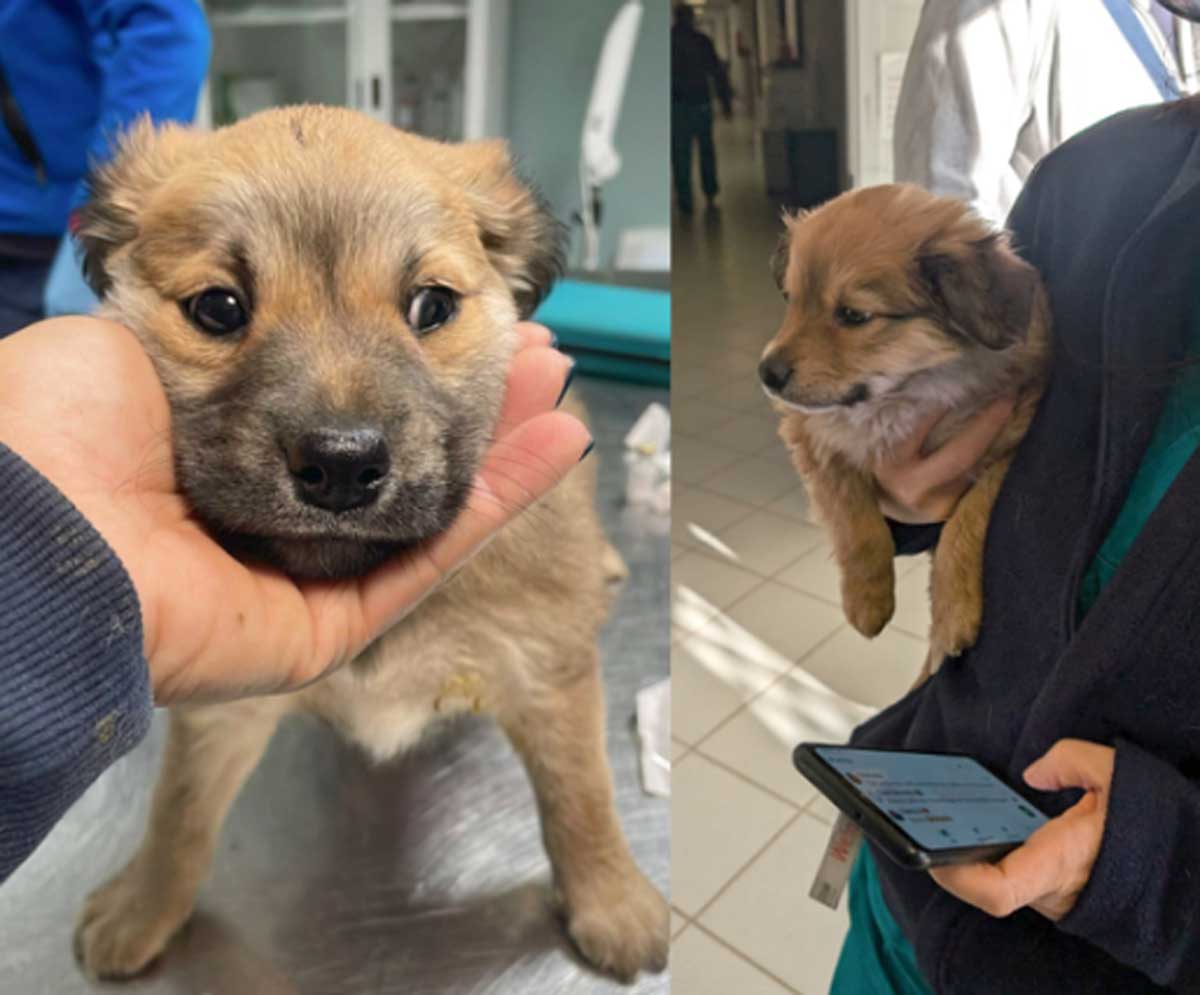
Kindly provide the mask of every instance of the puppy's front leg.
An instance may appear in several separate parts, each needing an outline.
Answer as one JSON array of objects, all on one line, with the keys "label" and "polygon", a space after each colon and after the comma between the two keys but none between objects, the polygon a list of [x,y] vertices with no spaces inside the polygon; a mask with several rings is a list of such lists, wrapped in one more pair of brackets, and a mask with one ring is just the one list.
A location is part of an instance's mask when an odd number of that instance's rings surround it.
[{"label": "puppy's front leg", "polygon": [[895,549],[891,533],[880,510],[872,478],[846,465],[837,464],[808,475],[806,482],[811,496],[830,533],[835,555],[841,571],[841,590],[844,613],[855,629],[868,638],[874,637],[886,626],[894,613],[895,601],[894,563]]},{"label": "puppy's front leg", "polygon": [[983,606],[983,553],[988,523],[1005,474],[1012,459],[1011,455],[991,463],[963,496],[944,526],[933,557],[930,592],[932,614],[931,645],[925,668],[932,674],[947,656],[956,656],[975,643],[981,625]]},{"label": "puppy's front leg", "polygon": [[170,938],[190,916],[197,891],[207,872],[224,817],[246,778],[256,767],[276,727],[280,711],[273,702],[254,700],[235,704],[171,710],[168,742],[145,836],[139,850],[119,874],[87,898],[75,934],[76,956],[91,977],[117,979],[136,975],[161,953]]},{"label": "puppy's front leg", "polygon": [[670,915],[665,901],[636,866],[615,813],[612,782],[605,749],[603,693],[599,678],[599,667],[594,655],[586,670],[560,686],[539,688],[499,714],[500,721],[528,770],[538,802],[544,842],[553,867],[557,895],[562,904],[568,932],[581,953],[596,966],[628,981],[641,970],[661,971],[666,965]]}]

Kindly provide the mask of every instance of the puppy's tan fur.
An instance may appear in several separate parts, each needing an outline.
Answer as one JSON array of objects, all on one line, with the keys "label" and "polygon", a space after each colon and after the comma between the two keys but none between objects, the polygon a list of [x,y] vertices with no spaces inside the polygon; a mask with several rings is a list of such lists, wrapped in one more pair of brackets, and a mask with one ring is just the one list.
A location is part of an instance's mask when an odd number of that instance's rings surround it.
[{"label": "puppy's tan fur", "polygon": [[812,212],[788,220],[775,271],[789,304],[782,325],[764,352],[764,363],[786,364],[792,374],[782,390],[768,391],[781,418],[780,433],[829,532],[842,576],[842,602],[848,620],[868,638],[882,630],[894,612],[893,540],[880,508],[874,470],[921,420],[939,409],[950,408],[926,443],[927,452],[937,448],[981,408],[1003,395],[1015,395],[1017,405],[947,521],[933,556],[931,648],[924,675],[975,642],[983,614],[982,557],[988,520],[1009,463],[1034,414],[1048,370],[1049,308],[1036,272],[1013,253],[1006,240],[957,200],[936,197],[914,186],[892,185],[850,191]]},{"label": "puppy's tan fur", "polygon": [[[136,330],[154,360],[171,399],[181,486],[218,533],[266,533],[294,517],[311,541],[262,538],[257,552],[307,574],[353,572],[375,561],[364,553],[384,527],[366,513],[329,519],[335,544],[320,547],[320,520],[278,488],[270,437],[242,423],[271,416],[308,417],[310,406],[384,416],[415,390],[429,402],[396,409],[398,460],[426,486],[471,474],[494,429],[518,315],[528,313],[553,276],[553,234],[498,143],[448,146],[407,135],[342,109],[307,107],[269,111],[212,135],[140,125],[100,181],[83,233],[91,279],[105,295],[106,312]],[[189,916],[226,813],[283,718],[298,712],[322,717],[380,761],[410,747],[433,725],[464,710],[495,716],[523,760],[532,781],[569,935],[590,962],[624,979],[665,965],[668,917],[665,902],[636,867],[614,812],[596,639],[610,600],[605,578],[621,569],[594,512],[594,469],[585,463],[355,661],[299,693],[172,710],[167,751],[144,842],[124,870],[88,898],[77,929],[77,951],[88,974],[107,977],[133,976],[154,959]],[[254,320],[237,343],[204,336],[186,319],[179,302],[207,287],[253,284]],[[407,329],[400,301],[404,286],[432,282],[462,290],[461,310],[452,323],[420,339]],[[386,528],[416,530],[401,501]],[[281,370],[281,389],[261,385],[273,366]],[[453,455],[441,451],[448,434],[465,439]],[[239,498],[240,473],[262,480]],[[236,469],[214,481],[206,461]],[[441,527],[442,505],[420,529]],[[449,411],[446,424],[430,422],[438,405]],[[222,423],[209,448],[205,434],[214,420]]]}]

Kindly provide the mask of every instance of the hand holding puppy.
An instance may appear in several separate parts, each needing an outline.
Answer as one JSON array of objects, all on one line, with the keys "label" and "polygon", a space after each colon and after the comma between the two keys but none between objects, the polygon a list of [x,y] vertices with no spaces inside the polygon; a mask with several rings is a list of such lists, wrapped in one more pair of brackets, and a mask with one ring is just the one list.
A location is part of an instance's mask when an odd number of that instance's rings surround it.
[{"label": "hand holding puppy", "polygon": [[1111,747],[1068,738],[1055,744],[1048,752],[1025,771],[1024,778],[1031,786],[1046,791],[1081,788],[1087,792],[1075,805],[1037,830],[1027,841],[998,862],[940,867],[929,871],[936,882],[951,894],[993,916],[1005,917],[1026,906],[1057,922],[1070,912],[1088,880],[1099,853],[1106,818],[1116,752]]},{"label": "hand holding puppy", "polygon": [[587,429],[571,415],[553,411],[571,362],[549,347],[550,334],[540,326],[521,324],[519,350],[511,363],[498,436],[476,479],[472,496],[453,526],[434,541],[360,579],[337,582],[295,582],[276,570],[240,563],[217,544],[191,514],[175,483],[167,400],[153,366],[135,337],[119,324],[75,316],[41,323],[0,342],[0,376],[6,387],[0,411],[0,439],[63,491],[108,542],[127,569],[141,602],[146,656],[159,703],[195,698],[222,698],[299,688],[350,659],[416,605],[496,531],[552,487],[576,464],[590,443]]},{"label": "hand holding puppy", "polygon": [[925,441],[946,412],[938,411],[921,422],[905,444],[876,466],[875,475],[880,491],[880,504],[885,515],[898,522],[921,524],[942,522],[949,518],[959,499],[973,484],[973,473],[1003,429],[1012,413],[1015,402],[1012,397],[1003,397],[987,406],[969,420],[952,439],[930,453],[923,453]]}]

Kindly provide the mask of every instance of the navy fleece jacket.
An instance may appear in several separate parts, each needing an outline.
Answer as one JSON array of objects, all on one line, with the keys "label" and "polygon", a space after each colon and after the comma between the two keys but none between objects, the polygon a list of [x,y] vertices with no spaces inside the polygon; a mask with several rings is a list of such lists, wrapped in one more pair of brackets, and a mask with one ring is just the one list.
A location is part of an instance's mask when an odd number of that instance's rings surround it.
[{"label": "navy fleece jacket", "polygon": [[82,181],[91,163],[108,159],[113,138],[144,112],[157,121],[172,120],[191,122],[207,67],[211,45],[207,22],[197,0],[0,0],[0,62],[15,102],[45,165],[47,180],[42,184],[7,127],[0,123],[0,233],[27,235],[61,235],[66,229],[69,212],[82,204],[86,196]]},{"label": "navy fleece jacket", "polygon": [[38,845],[58,819],[105,768],[145,736],[152,714],[149,674],[143,655],[141,615],[137,596],[122,565],[101,536],[51,483],[0,443],[0,882]]},{"label": "navy fleece jacket", "polygon": [[[1022,770],[1062,737],[1074,737],[1115,746],[1116,763],[1106,827],[1097,861],[1074,909],[1057,925],[1029,909],[999,920],[960,903],[922,873],[902,870],[880,854],[877,863],[888,906],[916,949],[921,970],[937,993],[987,993],[1125,995],[1165,990],[1200,992],[1200,454],[1184,466],[1091,610],[1080,620],[1077,605],[1081,578],[1122,505],[1172,381],[1168,367],[1184,355],[1190,321],[1200,303],[1200,102],[1192,100],[1120,114],[1070,141],[1040,164],[1010,218],[1017,246],[1046,280],[1054,319],[1055,350],[1053,378],[998,498],[986,541],[984,575],[987,608],[977,644],[924,685],[855,731],[855,744],[969,752],[1020,786]],[[1043,794],[1025,788],[1029,798],[1056,815],[1080,797],[1077,790]]]}]

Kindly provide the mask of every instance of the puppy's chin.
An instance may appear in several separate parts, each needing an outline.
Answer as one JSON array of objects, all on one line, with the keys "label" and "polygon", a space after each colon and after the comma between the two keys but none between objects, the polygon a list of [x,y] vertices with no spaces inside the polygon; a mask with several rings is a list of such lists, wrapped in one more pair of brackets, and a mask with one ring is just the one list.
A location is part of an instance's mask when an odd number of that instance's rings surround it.
[{"label": "puppy's chin", "polygon": [[276,568],[297,579],[318,580],[339,580],[363,575],[400,553],[420,545],[418,541],[397,542],[323,538],[303,539],[240,535],[222,535],[221,544],[238,559],[262,563]]}]

